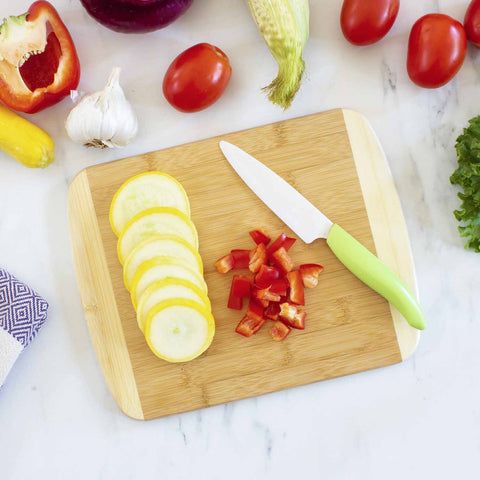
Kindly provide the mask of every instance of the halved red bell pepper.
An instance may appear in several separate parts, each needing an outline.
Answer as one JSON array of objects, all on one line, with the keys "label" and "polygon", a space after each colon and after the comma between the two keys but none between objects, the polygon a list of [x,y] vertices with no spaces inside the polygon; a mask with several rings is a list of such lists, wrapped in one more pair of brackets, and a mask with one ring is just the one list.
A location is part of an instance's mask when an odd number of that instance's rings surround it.
[{"label": "halved red bell pepper", "polygon": [[232,281],[232,295],[241,298],[251,298],[251,292],[253,281],[253,276],[247,275],[234,275]]},{"label": "halved red bell pepper", "polygon": [[272,253],[272,260],[275,264],[275,265],[279,267],[283,273],[287,273],[294,269],[294,265],[293,261],[284,247],[280,247],[279,249]]},{"label": "halved red bell pepper", "polygon": [[250,259],[249,268],[252,273],[257,273],[260,269],[261,266],[267,264],[267,253],[266,249],[265,244],[261,243],[251,252]]},{"label": "halved red bell pepper", "polygon": [[305,288],[313,288],[317,286],[319,279],[319,274],[323,271],[324,267],[320,265],[316,264],[302,264],[299,269],[302,277],[303,284]]},{"label": "halved red bell pepper", "polygon": [[245,315],[242,319],[237,326],[235,331],[240,334],[246,337],[250,337],[254,334],[262,327],[266,320],[262,318],[260,319],[255,318]]},{"label": "halved red bell pepper", "polygon": [[240,249],[236,249],[231,251],[231,255],[233,256],[234,262],[234,269],[249,269],[250,255],[251,254],[250,250]]},{"label": "halved red bell pepper", "polygon": [[274,281],[280,278],[280,271],[275,267],[265,265],[261,265],[259,270],[255,277],[255,284],[258,288],[262,289],[271,286]]},{"label": "halved red bell pepper", "polygon": [[303,285],[302,278],[300,271],[296,270],[288,273],[287,276],[290,285],[290,289],[289,296],[290,301],[298,305],[305,305],[304,293],[304,289]]},{"label": "halved red bell pepper", "polygon": [[6,17],[0,28],[0,98],[6,105],[15,110],[28,113],[34,113],[58,102],[77,88],[80,77],[80,66],[73,40],[54,7],[48,1],[35,1],[24,15]]},{"label": "halved red bell pepper", "polygon": [[281,341],[285,339],[290,332],[292,330],[286,325],[280,321],[275,321],[273,325],[272,325],[270,329],[270,333],[274,341]]},{"label": "halved red bell pepper", "polygon": [[249,232],[250,235],[256,244],[264,243],[267,246],[271,239],[262,229],[257,229]]},{"label": "halved red bell pepper", "polygon": [[223,274],[228,272],[233,269],[234,265],[234,259],[232,254],[228,254],[220,259],[215,263],[215,266],[218,272]]}]

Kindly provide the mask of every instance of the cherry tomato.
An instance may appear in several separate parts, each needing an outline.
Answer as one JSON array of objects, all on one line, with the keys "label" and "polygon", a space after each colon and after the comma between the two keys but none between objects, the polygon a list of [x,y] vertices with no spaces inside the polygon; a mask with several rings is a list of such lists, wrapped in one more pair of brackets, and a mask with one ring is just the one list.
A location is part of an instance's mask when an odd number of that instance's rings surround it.
[{"label": "cherry tomato", "polygon": [[410,33],[408,48],[407,67],[408,74],[413,82],[422,87],[429,88],[437,88],[447,83],[454,77],[461,67],[465,58],[467,45],[466,33],[461,23],[445,14],[429,14],[422,17],[414,24]]},{"label": "cherry tomato", "polygon": [[474,44],[475,46],[480,48],[480,0],[473,0],[470,4],[466,12],[464,22],[464,26],[468,40]]},{"label": "cherry tomato", "polygon": [[344,0],[342,8],[340,21],[342,30],[345,37],[348,41],[356,45],[368,45],[377,42],[386,35],[393,25],[396,19],[399,9],[399,0]]},{"label": "cherry tomato", "polygon": [[224,91],[230,79],[232,70],[227,56],[218,48],[205,42],[189,48],[176,57],[166,72],[163,82],[163,93],[168,102],[177,109],[183,112],[195,112],[205,109],[217,101]]}]

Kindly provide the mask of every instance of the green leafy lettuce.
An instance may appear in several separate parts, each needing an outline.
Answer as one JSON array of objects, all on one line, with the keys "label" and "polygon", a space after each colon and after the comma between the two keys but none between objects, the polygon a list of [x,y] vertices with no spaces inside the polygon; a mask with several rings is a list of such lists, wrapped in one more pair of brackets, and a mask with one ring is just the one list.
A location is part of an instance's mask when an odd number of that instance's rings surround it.
[{"label": "green leafy lettuce", "polygon": [[455,146],[458,158],[458,167],[450,178],[451,183],[459,185],[464,192],[457,193],[462,202],[460,208],[454,211],[454,215],[461,224],[458,228],[461,236],[467,238],[465,248],[480,252],[480,115],[469,120],[469,126],[463,130],[463,134],[458,137]]}]

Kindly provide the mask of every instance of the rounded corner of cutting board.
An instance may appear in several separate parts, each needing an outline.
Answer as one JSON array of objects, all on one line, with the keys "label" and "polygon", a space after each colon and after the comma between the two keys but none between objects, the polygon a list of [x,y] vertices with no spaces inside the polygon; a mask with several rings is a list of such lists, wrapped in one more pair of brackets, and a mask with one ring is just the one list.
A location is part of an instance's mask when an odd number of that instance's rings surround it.
[{"label": "rounded corner of cutting board", "polygon": [[[418,297],[418,291],[409,237],[403,212],[393,178],[383,149],[369,121],[363,114],[351,109],[342,109],[345,125],[349,139],[371,228],[378,257],[396,273]],[[419,331],[410,326],[397,310],[390,305],[391,312],[402,361],[406,360],[414,353],[419,341]]]}]

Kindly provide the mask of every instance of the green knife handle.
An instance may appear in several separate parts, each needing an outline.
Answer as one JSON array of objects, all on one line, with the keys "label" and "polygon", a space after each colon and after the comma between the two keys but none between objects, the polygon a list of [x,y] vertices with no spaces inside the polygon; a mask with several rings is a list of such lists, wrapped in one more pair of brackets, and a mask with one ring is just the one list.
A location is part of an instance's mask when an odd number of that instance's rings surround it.
[{"label": "green knife handle", "polygon": [[367,285],[385,298],[401,313],[410,325],[417,329],[422,330],[426,327],[425,317],[419,304],[414,295],[409,291],[407,287],[387,266],[349,234],[339,226],[334,224],[328,236],[327,244],[339,260],[356,276]]}]

